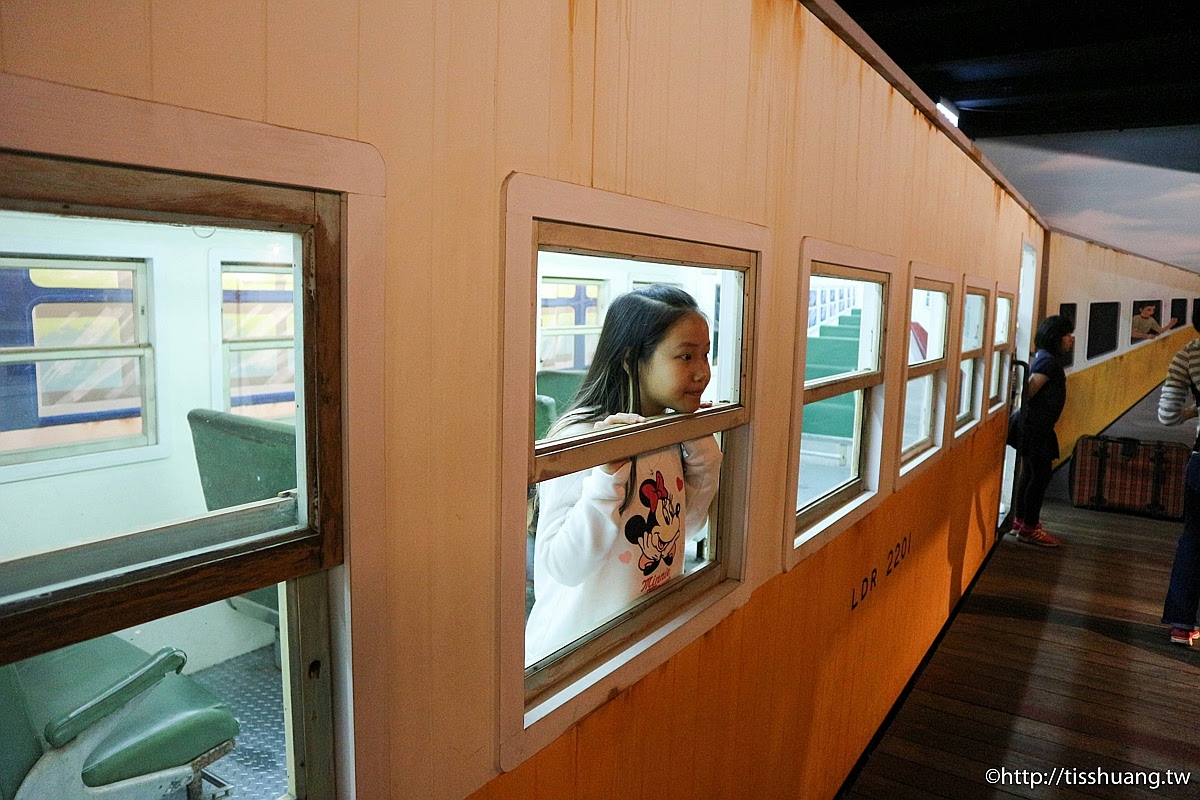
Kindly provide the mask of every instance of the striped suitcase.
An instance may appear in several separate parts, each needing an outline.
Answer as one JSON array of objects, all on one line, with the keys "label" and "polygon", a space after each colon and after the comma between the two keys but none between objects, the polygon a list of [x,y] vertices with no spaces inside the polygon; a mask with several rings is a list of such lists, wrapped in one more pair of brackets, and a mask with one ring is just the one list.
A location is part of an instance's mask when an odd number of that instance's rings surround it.
[{"label": "striped suitcase", "polygon": [[1114,511],[1168,519],[1181,519],[1183,514],[1183,488],[1186,465],[1192,450],[1182,443],[1084,435],[1076,441],[1070,468],[1070,484],[1072,503],[1077,507]]}]

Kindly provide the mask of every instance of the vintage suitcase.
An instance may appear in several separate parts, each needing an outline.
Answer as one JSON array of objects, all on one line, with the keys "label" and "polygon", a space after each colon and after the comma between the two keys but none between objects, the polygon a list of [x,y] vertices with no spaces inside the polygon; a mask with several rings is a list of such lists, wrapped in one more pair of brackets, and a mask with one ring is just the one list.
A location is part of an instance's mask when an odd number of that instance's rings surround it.
[{"label": "vintage suitcase", "polygon": [[1192,450],[1183,443],[1084,435],[1076,441],[1070,468],[1070,487],[1073,506],[1114,511],[1168,519],[1181,519],[1183,514],[1183,487],[1186,465]]}]

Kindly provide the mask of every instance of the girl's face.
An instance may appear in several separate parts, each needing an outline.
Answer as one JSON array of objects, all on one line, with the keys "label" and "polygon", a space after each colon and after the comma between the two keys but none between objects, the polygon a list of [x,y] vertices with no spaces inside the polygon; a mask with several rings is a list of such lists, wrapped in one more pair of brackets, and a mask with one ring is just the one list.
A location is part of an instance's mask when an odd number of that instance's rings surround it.
[{"label": "girl's face", "polygon": [[641,415],[648,416],[662,414],[667,409],[688,413],[699,410],[702,394],[710,380],[711,375],[708,357],[710,346],[708,325],[703,316],[693,312],[684,316],[671,326],[651,356],[639,365]]}]

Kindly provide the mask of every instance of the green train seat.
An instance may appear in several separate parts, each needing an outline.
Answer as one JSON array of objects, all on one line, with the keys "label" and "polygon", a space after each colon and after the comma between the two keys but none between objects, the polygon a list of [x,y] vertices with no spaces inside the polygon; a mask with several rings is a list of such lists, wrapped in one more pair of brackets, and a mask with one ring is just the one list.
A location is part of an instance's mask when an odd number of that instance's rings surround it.
[{"label": "green train seat", "polygon": [[[296,436],[294,425],[264,420],[207,409],[193,409],[187,413],[200,481],[207,509],[211,511],[272,498],[297,487]],[[272,625],[276,631],[276,665],[280,666],[279,616],[278,593],[276,586],[267,586],[230,599],[228,605],[249,616]]]},{"label": "green train seat", "polygon": [[186,789],[188,799],[201,797],[202,769],[232,749],[240,726],[228,706],[181,672],[187,655],[168,646],[151,655],[113,634],[0,667],[0,707],[5,715],[0,728],[0,800],[82,800],[89,797],[110,800],[163,800],[177,797]]}]

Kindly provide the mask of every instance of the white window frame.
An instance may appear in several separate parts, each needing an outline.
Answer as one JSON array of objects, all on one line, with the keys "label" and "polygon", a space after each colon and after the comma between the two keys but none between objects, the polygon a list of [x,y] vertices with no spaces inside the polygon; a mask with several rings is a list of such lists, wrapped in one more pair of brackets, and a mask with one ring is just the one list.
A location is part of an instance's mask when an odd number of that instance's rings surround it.
[{"label": "white window frame", "polygon": [[[722,415],[736,415],[739,421],[722,436],[725,455],[719,501],[722,517],[742,529],[721,561],[728,571],[723,580],[642,630],[527,707],[524,656],[527,487],[561,467],[569,472],[580,466],[565,459],[579,459],[559,442],[540,443],[535,457],[533,407],[537,304],[536,233],[543,221],[735,248],[758,255],[748,297],[764,296],[763,275],[768,271],[770,235],[762,226],[529,175],[512,174],[504,186],[504,352],[501,514],[498,641],[499,762],[502,770],[510,770],[563,733],[580,718],[606,701],[612,693],[638,680],[708,630],[748,598],[752,589],[775,572],[756,550],[748,525],[751,465],[757,429],[752,422],[753,386],[743,380],[739,404],[663,425],[646,427],[625,437],[596,437],[587,458],[608,460],[625,447],[639,453],[654,438],[691,438],[690,428],[707,429]],[[759,348],[754,331],[764,324],[753,305],[743,308],[743,352],[752,360]]]},{"label": "white window frame", "polygon": [[[789,524],[785,525],[782,545],[784,569],[790,569],[872,511],[893,490],[899,439],[899,411],[902,403],[895,400],[897,392],[903,393],[903,385],[896,380],[901,374],[905,348],[902,338],[908,331],[904,323],[908,304],[896,295],[908,285],[907,274],[895,257],[806,236],[801,243],[800,260],[801,274],[796,297],[796,333],[793,380],[795,384],[789,442],[789,462],[786,495],[789,508]],[[803,388],[807,353],[807,327],[810,279],[813,272],[827,272],[813,263],[880,275],[885,278],[884,284],[879,363],[881,378],[871,389],[871,401],[864,415],[864,434],[861,444],[860,491],[831,508],[822,508],[818,514],[801,513],[795,508],[800,459],[799,448],[806,392]],[[809,388],[807,395],[821,400],[822,391]]]},{"label": "white window frame", "polygon": [[[957,414],[963,388],[960,380],[955,379],[954,402],[950,407],[948,415],[952,421],[955,440],[977,429],[983,420],[988,405],[986,395],[989,384],[994,317],[993,300],[996,283],[965,274],[962,284],[960,322],[957,339],[959,346],[955,369],[957,374],[963,361],[969,358],[975,362],[975,373],[972,380],[973,396],[970,418],[963,420]],[[973,294],[984,297],[984,320],[981,347],[968,351],[962,351],[963,329],[965,325],[965,308],[968,296]]]},{"label": "white window frame", "polygon": [[[59,239],[6,237],[0,241],[0,250],[6,253],[87,260],[112,258],[141,263],[138,289],[144,292],[139,299],[146,304],[146,315],[139,319],[139,343],[123,349],[144,349],[143,361],[142,412],[144,439],[138,437],[103,443],[101,447],[89,447],[86,443],[58,449],[62,454],[49,454],[44,458],[0,465],[0,484],[161,459],[171,456],[170,434],[157,424],[158,408],[168,407],[169,395],[164,368],[154,356],[159,339],[158,320],[155,310],[161,303],[154,279],[155,265],[166,262],[166,255],[161,248],[147,244],[117,244],[106,242],[79,242]],[[33,355],[21,360],[37,360]]]},{"label": "white window frame", "polygon": [[[959,363],[958,355],[960,348],[962,273],[919,262],[914,261],[909,264],[909,279],[906,300],[906,317],[902,385],[899,401],[901,405],[899,420],[902,427],[904,419],[907,387],[909,379],[928,374],[935,375],[935,406],[932,430],[933,441],[931,445],[906,458],[902,449],[903,435],[897,436],[898,468],[895,489],[899,490],[944,455],[953,439],[953,418],[950,413],[950,400],[954,390],[950,385],[951,366]],[[912,320],[913,293],[918,287],[948,292],[947,304],[946,339],[943,358],[938,361],[909,366],[908,361],[908,325]]]},{"label": "white window frame", "polygon": [[[290,270],[293,276],[293,297],[297,297],[295,287],[303,286],[303,276],[296,265],[300,263],[303,255],[298,242],[295,251],[290,255],[290,265],[284,261],[274,263],[269,261],[266,254],[260,250],[237,248],[213,248],[209,253],[210,329],[213,333],[210,339],[211,396],[213,407],[232,411],[232,402],[228,374],[230,351],[243,350],[295,348],[295,332],[291,339],[266,340],[258,339],[230,341],[225,339],[223,329],[223,286],[222,277],[225,272],[265,271],[282,274],[284,269]],[[302,302],[294,302],[294,331],[303,330]],[[303,363],[296,364],[295,385],[303,385]]]},{"label": "white window frame", "polygon": [[[995,354],[1000,352],[998,395],[986,397],[987,407],[986,417],[990,419],[1007,407],[1010,388],[1009,382],[1016,351],[1016,321],[1017,291],[1011,287],[997,283],[993,301],[993,334],[990,338],[992,342],[992,354],[988,362],[995,368]],[[1008,299],[1009,305],[1008,335],[1005,342],[999,343],[995,341],[997,324],[999,317],[999,300],[1002,298]],[[987,385],[990,396],[992,376]]]}]

